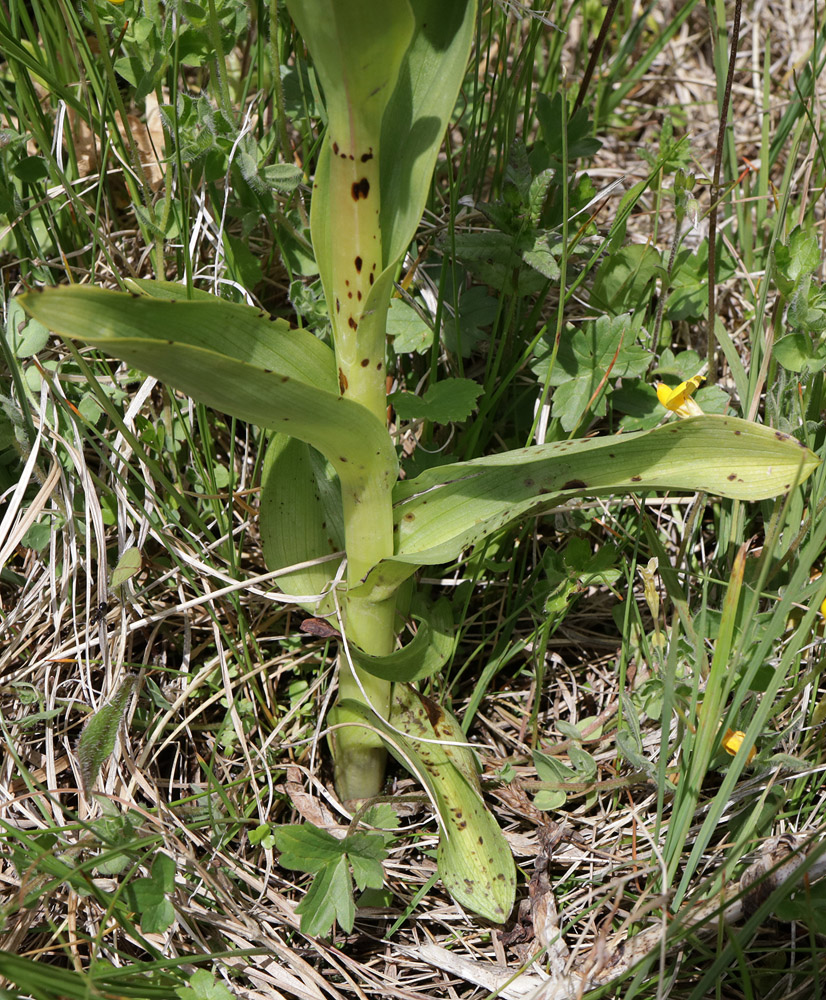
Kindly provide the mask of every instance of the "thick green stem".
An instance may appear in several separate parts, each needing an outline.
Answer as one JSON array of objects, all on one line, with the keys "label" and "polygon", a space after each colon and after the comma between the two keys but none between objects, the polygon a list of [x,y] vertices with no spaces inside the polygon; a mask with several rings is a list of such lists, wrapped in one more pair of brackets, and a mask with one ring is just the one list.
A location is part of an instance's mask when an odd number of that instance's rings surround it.
[{"label": "thick green stem", "polygon": [[[377,134],[351,120],[349,130],[328,140],[330,200],[340,232],[331,256],[330,293],[340,391],[384,420],[386,404],[385,377],[385,326],[387,302],[366,304],[382,265]],[[392,488],[394,479],[377,455],[347,456],[357,467],[357,488],[349,488],[345,478],[341,483],[348,570],[344,615],[347,640],[370,654],[385,655],[393,651],[395,636],[395,599],[377,602],[350,594],[374,565],[393,554]],[[362,726],[337,728],[333,738],[337,790],[344,800],[368,798],[382,791],[386,752],[378,734]],[[340,658],[339,699],[365,702],[384,719],[390,713],[391,685],[350,665],[343,652]],[[335,712],[335,723],[358,721],[340,708]]]},{"label": "thick green stem", "polygon": [[[386,421],[385,325],[392,286],[382,244],[379,144],[385,115],[399,80],[401,68],[415,33],[416,21],[410,2],[378,4],[373,0],[286,0],[295,21],[310,50],[325,94],[329,125],[317,166],[311,212],[313,242],[332,322],[340,393]],[[393,651],[395,636],[395,597],[379,601],[353,594],[372,567],[393,555],[392,488],[398,471],[394,455],[381,454],[365,442],[365,447],[331,459],[340,477],[348,569],[344,613],[347,640],[370,654],[385,655]],[[338,727],[333,735],[337,788],[344,799],[369,797],[381,792],[384,752],[379,736],[363,725]],[[366,701],[383,719],[389,714],[391,684],[359,673],[342,660],[340,675],[340,700]],[[336,723],[351,721],[339,707],[333,715]]]}]

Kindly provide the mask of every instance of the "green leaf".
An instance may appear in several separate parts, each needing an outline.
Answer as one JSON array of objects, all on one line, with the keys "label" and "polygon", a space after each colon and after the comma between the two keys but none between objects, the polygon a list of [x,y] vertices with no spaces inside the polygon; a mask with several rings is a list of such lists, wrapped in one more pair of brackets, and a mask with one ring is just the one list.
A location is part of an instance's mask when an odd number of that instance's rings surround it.
[{"label": "green leaf", "polygon": [[49,175],[49,169],[47,161],[42,156],[31,155],[23,158],[14,165],[11,170],[12,174],[22,181],[32,183],[46,179]]},{"label": "green leaf", "polygon": [[381,862],[387,857],[382,834],[354,833],[340,840],[310,824],[299,826],[283,826],[273,831],[276,844],[281,853],[280,862],[283,867],[315,874],[316,878],[296,911],[301,917],[302,933],[321,936],[328,934],[335,921],[348,933],[352,930],[355,914],[352,879],[350,873],[351,864],[358,889],[372,888],[377,889],[383,885],[383,873]]},{"label": "green leaf", "polygon": [[301,918],[301,932],[313,936],[326,936],[336,921],[347,934],[353,930],[355,915],[355,909],[352,880],[346,858],[341,856],[322,869],[312,883],[308,891],[295,911]]},{"label": "green leaf", "polygon": [[[329,464],[307,444],[283,434],[275,434],[267,449],[262,472],[259,517],[261,540],[265,563],[270,570],[277,570],[324,557],[343,550],[343,518],[338,480]],[[318,564],[280,576],[278,580],[279,589],[298,598],[315,596],[329,589],[340,564],[338,560]],[[334,610],[333,597],[329,595],[322,601],[297,601],[302,607],[316,615],[326,615]]]},{"label": "green leaf", "polygon": [[112,574],[110,585],[113,589],[120,587],[133,576],[140,571],[142,564],[140,552],[136,547],[130,547],[123,552]]},{"label": "green leaf", "polygon": [[[405,252],[418,227],[428,197],[437,156],[464,77],[475,28],[476,3],[472,0],[453,0],[448,5],[439,0],[418,0],[412,5],[415,21],[412,39],[400,66],[397,84],[382,120],[381,148],[392,152],[381,160],[381,226],[385,266],[393,267]],[[382,7],[382,17],[375,19],[383,26],[386,11]]]},{"label": "green leaf", "polygon": [[373,0],[288,0],[288,9],[313,58],[314,68],[322,84],[329,122],[333,131],[348,129],[351,117],[360,120],[365,130],[377,132],[398,79],[400,66],[413,33],[414,23],[409,3],[400,1],[378,15]]},{"label": "green leaf", "polygon": [[[796,921],[806,922],[813,931],[826,919],[826,883],[822,880],[811,883],[807,880],[803,887],[795,890],[793,894],[780,901],[774,911],[774,915],[780,920],[789,922]],[[768,877],[766,881],[770,883],[779,881],[781,877],[778,873]]]},{"label": "green leaf", "polygon": [[468,358],[480,342],[486,339],[490,335],[485,331],[495,322],[499,308],[499,303],[483,286],[475,285],[459,293],[457,315],[446,315],[443,325],[443,339],[448,350]]},{"label": "green leaf", "polygon": [[121,684],[113,698],[99,709],[87,720],[76,749],[82,785],[87,796],[92,788],[102,765],[112,754],[121,720],[134,684],[135,677],[127,677]]},{"label": "green leaf", "polygon": [[483,387],[472,380],[461,378],[447,378],[429,387],[422,398],[412,393],[398,392],[391,394],[389,400],[401,420],[425,419],[441,424],[467,419],[475,408],[477,399],[483,391]]},{"label": "green leaf", "polygon": [[[397,462],[394,448],[383,424],[363,406],[339,395],[332,351],[305,330],[290,330],[287,324],[250,308],[217,300],[167,301],[74,286],[27,293],[20,300],[27,312],[57,332],[100,347],[216,409],[265,428],[281,431],[311,444],[328,457],[338,473],[344,487],[356,494],[379,488],[378,483],[396,475]],[[348,456],[370,455],[368,462],[349,461]]]},{"label": "green leaf", "polygon": [[556,281],[561,273],[557,259],[552,250],[548,233],[540,232],[535,235],[532,245],[521,254],[524,262],[547,279]]},{"label": "green leaf", "polygon": [[[469,748],[445,746],[463,737],[461,728],[443,709],[423,698],[407,685],[396,684],[394,691],[390,725],[353,700],[341,704],[355,715],[359,715],[382,732],[390,752],[421,781],[436,809],[442,830],[437,856],[439,874],[447,889],[460,905],[500,924],[508,918],[515,900],[516,872],[510,849],[495,819],[486,807],[480,793],[478,776],[468,753],[456,753]],[[436,728],[430,721],[436,718]]]},{"label": "green leaf", "polygon": [[778,283],[784,296],[788,297],[802,279],[812,274],[820,267],[821,259],[817,238],[813,233],[808,233],[798,225],[792,232],[787,245],[777,244],[774,251],[778,279]]},{"label": "green leaf", "polygon": [[350,651],[353,661],[360,667],[374,676],[395,682],[411,682],[426,678],[438,672],[449,659],[454,643],[452,615],[449,602],[443,597],[431,607],[426,616],[413,615],[420,623],[416,634],[407,645],[386,656],[369,655],[351,645]]},{"label": "green leaf", "polygon": [[9,305],[6,329],[7,333],[7,341],[15,357],[20,358],[25,358],[36,354],[45,347],[49,337],[49,330],[40,323],[27,317],[18,300],[12,299]]},{"label": "green leaf", "polygon": [[[561,782],[570,781],[576,778],[575,772],[556,758],[534,749],[532,756],[537,775],[541,781],[557,784]],[[539,809],[544,811],[561,808],[567,800],[567,794],[564,789],[539,789],[534,799],[534,805]]]},{"label": "green leaf", "polygon": [[278,163],[262,167],[260,171],[261,178],[275,190],[284,193],[290,193],[296,189],[301,181],[303,174],[302,169],[295,164],[283,163]]},{"label": "green leaf", "polygon": [[167,854],[159,853],[153,862],[149,876],[135,879],[128,884],[124,891],[124,898],[129,908],[138,914],[141,928],[144,933],[163,933],[174,921],[174,908],[165,895],[174,891],[175,862]]},{"label": "green leaf", "polygon": [[[555,387],[552,402],[552,415],[560,419],[563,429],[570,432],[577,427],[588,409],[595,415],[604,415],[609,386],[620,377],[639,377],[646,371],[650,360],[649,353],[637,345],[631,317],[627,314],[615,317],[601,316],[595,322],[575,331],[561,341],[555,364],[548,381]],[[544,352],[537,354],[531,367],[541,381],[545,380],[553,348],[549,342]]]},{"label": "green leaf", "polygon": [[621,248],[608,256],[599,267],[595,275],[590,300],[591,308],[616,315],[637,309],[649,294],[649,287],[661,267],[661,255],[649,245],[633,244]]},{"label": "green leaf", "polygon": [[814,358],[814,354],[811,339],[808,335],[801,333],[793,333],[784,336],[775,343],[773,351],[774,356],[780,365],[787,370],[799,373],[809,367]]},{"label": "green leaf", "polygon": [[390,301],[387,322],[387,334],[391,338],[395,354],[414,353],[423,353],[429,349],[433,340],[433,330],[422,318],[414,308],[400,299],[395,298]]},{"label": "green leaf", "polygon": [[234,1000],[234,996],[224,984],[217,981],[211,973],[204,969],[197,969],[190,978],[188,986],[175,988],[175,992],[181,1000]]},{"label": "green leaf", "polygon": [[373,596],[392,590],[418,566],[445,563],[455,559],[465,549],[517,519],[537,515],[570,496],[661,490],[702,491],[747,501],[778,497],[809,477],[821,460],[790,435],[737,418],[709,415],[672,422],[650,431],[552,443],[434,468],[396,485],[394,492],[394,516],[397,537],[394,559],[382,561],[367,577],[365,591],[378,587]]}]

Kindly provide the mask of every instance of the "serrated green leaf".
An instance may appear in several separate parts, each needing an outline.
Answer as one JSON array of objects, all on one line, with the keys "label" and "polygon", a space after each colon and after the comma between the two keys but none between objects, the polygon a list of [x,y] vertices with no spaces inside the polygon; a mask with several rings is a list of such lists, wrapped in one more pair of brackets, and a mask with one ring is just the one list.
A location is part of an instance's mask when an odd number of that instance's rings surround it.
[{"label": "serrated green leaf", "polygon": [[302,932],[310,934],[326,936],[336,920],[347,933],[352,929],[355,912],[350,864],[359,889],[380,888],[383,884],[383,872],[381,863],[387,856],[383,835],[357,832],[340,840],[308,823],[301,826],[283,826],[273,831],[276,844],[281,853],[280,864],[286,868],[313,873],[316,877],[310,889],[296,910],[302,919]]},{"label": "serrated green leaf", "polygon": [[174,909],[166,895],[174,890],[175,863],[168,855],[161,853],[154,859],[149,877],[136,878],[125,887],[124,896],[128,906],[139,915],[139,922],[144,933],[160,933],[166,930],[174,920]]},{"label": "serrated green leaf", "polygon": [[[637,345],[630,315],[625,314],[616,317],[602,316],[593,323],[575,331],[561,341],[555,364],[548,380],[550,384],[556,387],[552,398],[552,412],[566,431],[575,430],[590,404],[592,414],[601,415],[605,413],[608,384],[619,378],[637,378],[646,371],[650,360],[649,353]],[[530,366],[540,380],[545,381],[554,347],[548,342],[545,350],[538,353]]]},{"label": "serrated green leaf", "polygon": [[346,858],[342,856],[337,860],[324,867],[314,879],[310,888],[295,911],[301,918],[301,929],[303,933],[313,936],[327,936],[336,921],[347,934],[352,931],[355,918],[355,906],[353,894],[352,880]]},{"label": "serrated green leaf", "polygon": [[423,353],[429,349],[433,340],[433,330],[422,318],[416,310],[406,302],[393,298],[390,304],[387,320],[387,333],[391,340],[396,354],[411,353]]},{"label": "serrated green leaf", "polygon": [[285,868],[302,871],[313,874],[319,871],[326,865],[342,856],[342,842],[325,831],[310,824],[303,824],[299,826],[289,825],[275,828],[273,832],[277,848],[281,854],[280,863]]},{"label": "serrated green leaf", "polygon": [[556,281],[561,274],[558,262],[549,244],[549,233],[537,233],[531,247],[523,251],[522,256],[524,262],[547,279]]},{"label": "serrated green leaf", "polygon": [[484,387],[471,380],[462,378],[449,378],[430,386],[422,397],[410,393],[398,392],[391,395],[388,399],[394,407],[399,418],[403,420],[426,419],[441,424],[467,419],[476,407],[476,402]]},{"label": "serrated green leaf", "polygon": [[630,244],[612,252],[600,265],[594,277],[590,301],[592,308],[616,316],[628,310],[634,310],[647,294],[647,287],[655,278],[661,266],[661,254],[651,246],[642,244]]}]

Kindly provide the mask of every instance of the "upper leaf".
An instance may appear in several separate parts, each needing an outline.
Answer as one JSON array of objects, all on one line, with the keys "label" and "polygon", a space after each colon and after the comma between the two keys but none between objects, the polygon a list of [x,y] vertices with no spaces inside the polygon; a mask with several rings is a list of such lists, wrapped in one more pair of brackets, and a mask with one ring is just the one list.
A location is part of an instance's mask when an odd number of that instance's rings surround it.
[{"label": "upper leaf", "polygon": [[264,428],[278,430],[307,442],[326,455],[345,483],[368,485],[380,477],[395,476],[397,463],[392,443],[382,423],[361,405],[338,394],[332,351],[306,331],[295,330],[250,308],[214,300],[177,302],[137,297],[78,286],[49,289],[20,298],[25,310],[56,332],[93,344],[214,408]]}]

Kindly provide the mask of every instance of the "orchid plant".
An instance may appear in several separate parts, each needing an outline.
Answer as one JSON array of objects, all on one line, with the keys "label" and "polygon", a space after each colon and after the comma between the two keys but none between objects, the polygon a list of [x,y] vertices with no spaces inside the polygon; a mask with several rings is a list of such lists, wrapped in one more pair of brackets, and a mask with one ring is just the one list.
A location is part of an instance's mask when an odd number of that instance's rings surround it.
[{"label": "orchid plant", "polygon": [[[458,903],[494,921],[505,921],[515,899],[515,868],[507,843],[483,800],[476,764],[461,727],[449,712],[420,694],[416,685],[439,671],[453,651],[454,624],[445,600],[429,606],[415,595],[413,581],[419,567],[449,563],[508,523],[528,518],[575,496],[664,489],[699,490],[749,501],[776,496],[807,477],[818,461],[791,436],[737,418],[699,415],[643,432],[550,443],[430,469],[412,480],[399,480],[396,446],[387,422],[385,326],[394,283],[421,218],[438,154],[466,68],[476,17],[476,0],[395,0],[288,0],[288,7],[311,55],[326,102],[326,130],[313,175],[310,233],[332,324],[332,344],[247,306],[237,305],[167,282],[131,281],[131,295],[85,287],[54,288],[23,296],[24,309],[52,330],[104,350],[200,401],[271,432],[261,488],[260,529],[266,559],[284,591],[317,618],[333,618],[341,635],[337,702],[328,720],[336,786],[343,801],[366,800],[382,792],[388,750],[421,780],[436,808],[442,831],[438,856],[440,876]],[[696,386],[684,384],[663,404],[678,412]],[[411,616],[419,623],[413,640],[403,646],[399,638]],[[344,552],[343,576],[340,561],[323,557]]]}]

